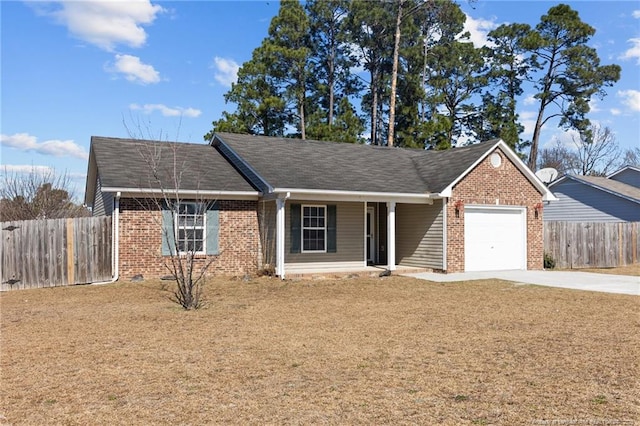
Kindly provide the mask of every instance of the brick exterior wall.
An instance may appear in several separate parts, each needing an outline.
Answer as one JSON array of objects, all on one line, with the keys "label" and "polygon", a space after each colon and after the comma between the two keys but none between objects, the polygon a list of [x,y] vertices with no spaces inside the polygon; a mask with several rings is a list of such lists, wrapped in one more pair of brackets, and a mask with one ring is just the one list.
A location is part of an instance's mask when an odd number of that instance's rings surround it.
[{"label": "brick exterior wall", "polygon": [[495,149],[502,156],[502,164],[496,169],[490,164],[490,154],[453,188],[452,195],[447,204],[447,272],[461,272],[465,270],[464,259],[464,206],[457,219],[455,215],[455,205],[458,200],[464,204],[516,206],[526,207],[527,235],[527,269],[536,270],[543,269],[543,217],[541,212],[535,218],[535,204],[542,202],[542,195],[533,185],[517,168],[500,149]]},{"label": "brick exterior wall", "polygon": [[[162,212],[153,200],[120,199],[119,240],[119,274],[121,279],[128,279],[140,273],[146,278],[155,278],[170,274],[164,264],[170,258],[161,256],[162,238]],[[260,261],[260,248],[257,209],[257,201],[220,200],[219,245],[220,253],[208,270],[209,275],[219,275],[236,276],[255,272]],[[209,256],[203,255],[197,262],[203,266]]]}]

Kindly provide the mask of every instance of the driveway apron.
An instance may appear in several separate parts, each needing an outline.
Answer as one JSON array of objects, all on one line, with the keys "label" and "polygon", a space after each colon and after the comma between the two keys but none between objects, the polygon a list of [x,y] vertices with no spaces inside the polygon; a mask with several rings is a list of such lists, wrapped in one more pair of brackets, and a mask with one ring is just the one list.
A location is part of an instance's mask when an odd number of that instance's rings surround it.
[{"label": "driveway apron", "polygon": [[553,287],[600,292],[636,295],[640,295],[640,277],[619,275],[603,274],[573,271],[529,271],[515,270],[509,271],[473,272],[444,274],[436,273],[411,273],[402,275],[438,282],[450,282],[489,279],[499,279],[524,284],[530,284]]}]

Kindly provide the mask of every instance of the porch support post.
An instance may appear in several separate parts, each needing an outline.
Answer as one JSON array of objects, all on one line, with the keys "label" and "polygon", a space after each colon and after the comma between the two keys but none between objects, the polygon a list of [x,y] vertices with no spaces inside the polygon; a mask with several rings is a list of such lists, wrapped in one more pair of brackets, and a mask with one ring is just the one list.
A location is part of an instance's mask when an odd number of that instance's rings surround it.
[{"label": "porch support post", "polygon": [[283,279],[285,278],[285,212],[285,199],[277,198],[276,203],[277,208],[276,217],[276,275]]},{"label": "porch support post", "polygon": [[395,232],[395,214],[396,202],[387,202],[387,245],[388,267],[389,270],[392,271],[396,269],[395,249],[396,249]]}]

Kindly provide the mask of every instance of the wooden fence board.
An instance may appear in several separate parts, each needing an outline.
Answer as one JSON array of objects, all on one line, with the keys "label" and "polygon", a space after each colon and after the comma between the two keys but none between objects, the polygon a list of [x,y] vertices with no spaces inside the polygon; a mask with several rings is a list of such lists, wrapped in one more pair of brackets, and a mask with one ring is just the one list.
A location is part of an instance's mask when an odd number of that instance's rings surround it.
[{"label": "wooden fence board", "polygon": [[571,222],[549,221],[544,223],[544,243],[545,251],[555,260],[557,268],[591,268],[623,266],[637,263],[640,257],[638,251],[638,232],[639,222],[608,223],[604,222]]},{"label": "wooden fence board", "polygon": [[1,266],[2,264],[0,290],[35,288],[82,284],[110,280],[112,272],[112,238],[111,217],[99,217],[8,222],[0,223],[2,231]]}]

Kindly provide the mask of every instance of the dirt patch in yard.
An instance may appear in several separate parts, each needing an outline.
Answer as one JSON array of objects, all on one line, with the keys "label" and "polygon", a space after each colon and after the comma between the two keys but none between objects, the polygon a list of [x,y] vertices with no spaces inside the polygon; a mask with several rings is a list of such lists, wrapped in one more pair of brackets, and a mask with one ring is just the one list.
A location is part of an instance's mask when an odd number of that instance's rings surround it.
[{"label": "dirt patch in yard", "polygon": [[585,424],[632,424],[640,418],[640,323],[638,297],[518,285],[494,280],[457,283],[434,283],[402,277],[360,279],[289,281],[262,278],[247,282],[218,279],[207,286],[208,308],[186,313],[168,300],[167,283],[150,282],[18,291],[0,294],[2,395],[0,424],[395,424],[570,424],[557,421],[581,421]]}]

